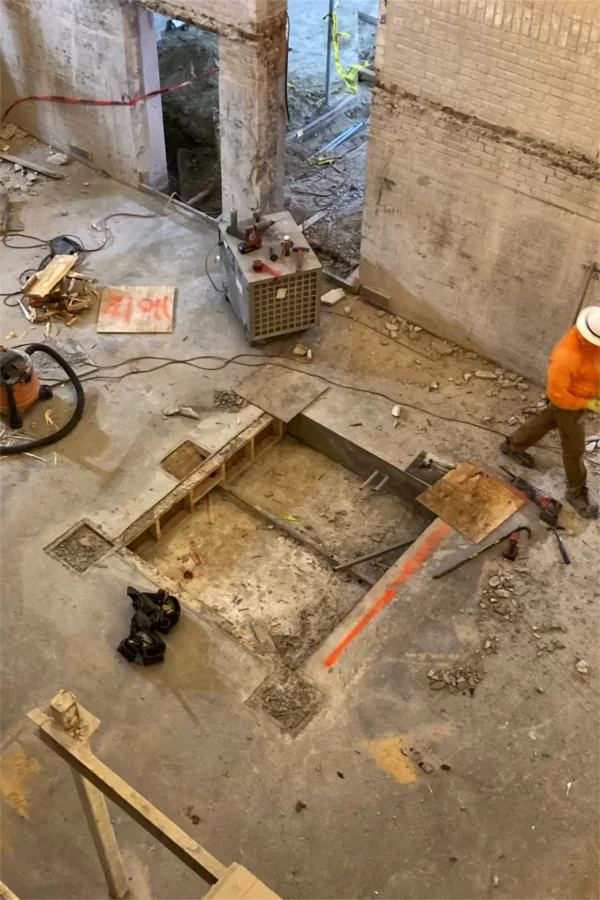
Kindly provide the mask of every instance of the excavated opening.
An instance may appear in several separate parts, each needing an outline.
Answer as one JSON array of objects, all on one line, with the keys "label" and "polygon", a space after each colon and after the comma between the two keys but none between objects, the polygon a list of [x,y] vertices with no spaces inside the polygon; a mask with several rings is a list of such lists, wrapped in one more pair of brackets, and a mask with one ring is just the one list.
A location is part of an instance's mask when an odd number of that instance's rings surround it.
[{"label": "excavated opening", "polygon": [[[188,204],[213,216],[221,214],[221,190],[218,73],[188,86],[162,95],[162,111],[168,175],[168,194],[175,193]],[[163,16],[155,15],[160,86],[164,88],[179,84],[218,67],[218,36],[193,25],[187,25]]]},{"label": "excavated opening", "polygon": [[193,507],[182,495],[161,515],[158,525],[149,526],[126,545],[174,587],[183,588],[188,603],[213,610],[234,636],[253,649],[269,653],[288,669],[297,670],[403,552],[399,549],[336,573],[335,565],[418,536],[426,525],[426,516],[418,506],[390,492],[363,487],[365,479],[290,435],[278,438],[272,434],[267,439],[268,452],[261,452],[262,441],[239,444],[208,479],[192,490],[196,497]]}]

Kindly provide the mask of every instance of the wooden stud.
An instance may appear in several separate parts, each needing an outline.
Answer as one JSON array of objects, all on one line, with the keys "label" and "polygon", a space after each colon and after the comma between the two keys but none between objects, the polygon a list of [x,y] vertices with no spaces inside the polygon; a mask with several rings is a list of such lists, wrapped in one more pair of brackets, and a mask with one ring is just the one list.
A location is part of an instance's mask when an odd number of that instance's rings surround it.
[{"label": "wooden stud", "polygon": [[161,534],[161,526],[160,521],[157,517],[151,525],[149,530],[157,543],[160,540]]},{"label": "wooden stud", "polygon": [[[36,708],[27,715],[38,727],[38,734],[42,741],[68,763],[72,769],[91,785],[111,800],[197,874],[210,884],[214,884],[226,874],[227,868],[101,761],[92,753],[87,742],[76,739],[48,716],[44,710]],[[80,715],[91,715],[78,704]]]},{"label": "wooden stud", "polygon": [[129,884],[104,796],[100,791],[78,772],[72,770],[74,781],[101,865],[103,869],[110,896],[119,900],[127,895],[129,888]]}]

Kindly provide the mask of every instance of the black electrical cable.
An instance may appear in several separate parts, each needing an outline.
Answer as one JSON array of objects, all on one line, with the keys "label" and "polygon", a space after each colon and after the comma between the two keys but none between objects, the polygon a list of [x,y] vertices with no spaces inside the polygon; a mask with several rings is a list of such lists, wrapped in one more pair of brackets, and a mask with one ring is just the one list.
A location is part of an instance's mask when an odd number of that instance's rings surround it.
[{"label": "black electrical cable", "polygon": [[211,253],[219,246],[219,242],[218,242],[210,248],[205,257],[205,272],[210,282],[214,289],[220,293],[224,293],[226,289],[224,285],[220,288],[216,285],[211,276],[208,269],[208,260]]},{"label": "black electrical cable", "polygon": [[53,358],[66,373],[75,390],[76,396],[76,404],[74,412],[68,422],[57,431],[44,437],[27,441],[14,445],[0,446],[0,456],[19,454],[25,452],[29,452],[34,449],[52,444],[69,434],[81,419],[85,404],[85,395],[79,378],[68,362],[56,351],[46,344],[34,343],[27,347],[25,352],[30,355],[36,352],[44,352]]},{"label": "black electrical cable", "polygon": [[[113,380],[120,381],[129,376],[152,373],[173,365],[182,364],[191,366],[202,371],[218,371],[232,364],[251,368],[271,365],[297,372],[299,368],[277,361],[286,357],[268,356],[258,354],[242,353],[228,358],[212,355],[203,355],[186,359],[165,357],[150,355],[130,358],[119,363],[108,365],[93,364],[95,368],[79,376],[82,382],[94,380]],[[384,399],[393,404],[399,404],[428,416],[452,423],[475,428],[502,437],[506,436],[504,432],[479,423],[437,413],[402,399],[391,397],[385,393],[342,383],[311,371],[311,376],[336,387]],[[115,369],[127,364],[140,362],[146,360],[154,360],[163,361],[161,365],[152,368],[129,371],[119,375],[105,375],[97,373],[107,370]],[[196,363],[205,360],[213,360],[222,364],[213,366],[201,366]],[[262,361],[258,363],[242,362],[243,358],[258,359]],[[544,445],[545,449],[560,452],[556,449]],[[62,381],[53,383],[57,386],[66,382]]]}]

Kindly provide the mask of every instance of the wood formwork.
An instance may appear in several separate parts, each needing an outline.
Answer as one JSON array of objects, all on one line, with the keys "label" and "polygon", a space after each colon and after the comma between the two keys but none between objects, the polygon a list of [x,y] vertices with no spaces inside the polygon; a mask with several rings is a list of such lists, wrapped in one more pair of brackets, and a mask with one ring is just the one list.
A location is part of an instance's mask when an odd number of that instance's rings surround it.
[{"label": "wood formwork", "polygon": [[184,479],[169,493],[128,527],[116,542],[117,547],[135,552],[149,540],[156,542],[160,540],[163,527],[179,513],[192,514],[197,504],[217,486],[232,481],[248,468],[256,459],[281,440],[284,433],[284,423],[264,413],[258,420],[249,426],[222,448],[200,464],[197,469]]}]

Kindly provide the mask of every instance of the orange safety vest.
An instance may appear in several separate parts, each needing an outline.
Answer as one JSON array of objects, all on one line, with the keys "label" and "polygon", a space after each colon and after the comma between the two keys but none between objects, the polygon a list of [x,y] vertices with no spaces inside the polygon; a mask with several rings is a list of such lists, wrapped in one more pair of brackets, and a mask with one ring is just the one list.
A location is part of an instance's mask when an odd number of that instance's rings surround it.
[{"label": "orange safety vest", "polygon": [[551,402],[561,409],[585,409],[588,399],[600,397],[600,348],[585,339],[574,325],[559,342],[551,354],[548,373],[547,394]]}]

